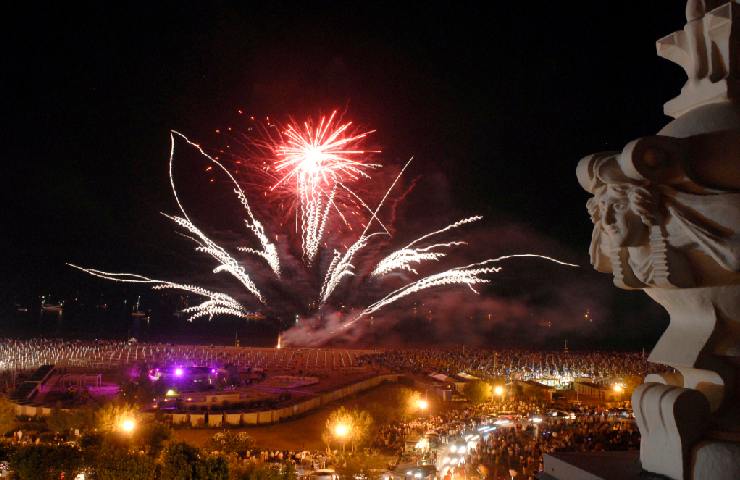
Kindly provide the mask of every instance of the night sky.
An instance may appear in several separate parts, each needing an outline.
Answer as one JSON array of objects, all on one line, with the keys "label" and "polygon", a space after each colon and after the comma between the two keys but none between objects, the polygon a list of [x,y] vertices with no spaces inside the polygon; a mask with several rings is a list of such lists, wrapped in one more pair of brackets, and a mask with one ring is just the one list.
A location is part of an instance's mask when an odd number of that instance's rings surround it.
[{"label": "night sky", "polygon": [[[166,175],[170,128],[182,131],[206,145],[217,142],[215,129],[242,126],[237,109],[259,116],[302,118],[337,106],[359,123],[377,129],[373,140],[382,146],[384,163],[398,165],[413,155],[416,159],[411,174],[439,187],[418,194],[444,196],[448,211],[484,214],[490,235],[514,231],[532,236],[531,247],[585,266],[568,278],[597,287],[599,334],[582,336],[580,347],[639,348],[652,345],[668,319],[639,292],[621,292],[612,287],[608,276],[591,272],[587,254],[592,226],[585,209],[586,196],[575,179],[575,164],[584,155],[604,150],[620,150],[630,139],[656,132],[670,120],[662,114],[662,104],[677,94],[686,78],[680,68],[655,55],[655,40],[684,26],[683,1],[653,0],[648,2],[600,1],[553,2],[419,3],[399,9],[397,2],[313,2],[299,6],[283,2],[193,2],[154,7],[148,3],[109,5],[36,4],[6,17],[4,37],[3,195],[0,282],[3,316],[13,316],[9,305],[45,293],[65,297],[86,289],[109,289],[65,267],[67,260],[111,270],[180,276],[192,266],[185,258],[192,254],[159,212],[175,212]],[[403,336],[403,326],[394,326],[393,335]],[[549,340],[560,343],[563,334]]]}]

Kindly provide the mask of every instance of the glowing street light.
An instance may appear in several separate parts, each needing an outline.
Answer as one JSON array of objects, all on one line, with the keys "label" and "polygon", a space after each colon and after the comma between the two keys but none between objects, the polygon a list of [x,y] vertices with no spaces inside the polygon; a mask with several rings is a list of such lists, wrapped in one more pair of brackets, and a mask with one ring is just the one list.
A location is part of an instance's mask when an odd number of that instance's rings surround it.
[{"label": "glowing street light", "polygon": [[334,428],[334,435],[340,439],[345,439],[349,434],[350,429],[348,425],[344,423],[337,423]]},{"label": "glowing street light", "polygon": [[504,391],[504,390],[503,386],[499,385],[496,385],[493,390],[493,392],[496,396],[501,397],[503,397]]},{"label": "glowing street light", "polygon": [[614,392],[618,394],[622,394],[624,392],[624,388],[623,384],[619,383],[615,383],[612,388]]},{"label": "glowing street light", "polygon": [[123,433],[130,434],[134,431],[136,427],[136,421],[130,418],[125,418],[121,420],[120,424],[120,428]]},{"label": "glowing street light", "polygon": [[427,400],[423,399],[418,399],[416,403],[417,408],[421,411],[425,411],[429,408],[429,404]]},{"label": "glowing street light", "polygon": [[334,436],[340,440],[342,444],[342,451],[344,454],[347,439],[350,435],[351,431],[351,428],[349,424],[343,422],[339,422],[335,424],[333,430]]}]

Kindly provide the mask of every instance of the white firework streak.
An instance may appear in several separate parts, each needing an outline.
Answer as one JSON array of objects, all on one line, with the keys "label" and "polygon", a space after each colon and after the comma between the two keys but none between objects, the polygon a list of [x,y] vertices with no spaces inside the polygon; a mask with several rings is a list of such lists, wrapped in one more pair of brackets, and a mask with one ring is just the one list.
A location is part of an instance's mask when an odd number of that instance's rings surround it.
[{"label": "white firework streak", "polygon": [[162,214],[178,225],[186,229],[198,238],[190,237],[198,246],[195,250],[209,255],[220,263],[217,267],[213,269],[213,273],[218,273],[224,271],[229,273],[234,277],[251,293],[261,302],[265,303],[263,296],[245,270],[228,252],[209,238],[187,218]]},{"label": "white firework streak", "polygon": [[[373,211],[365,202],[362,198],[346,186],[340,182],[336,183],[359,202],[358,203],[372,215],[374,215]],[[382,227],[386,234],[391,235],[387,228],[379,218],[375,217],[375,219],[381,227]],[[337,207],[337,211],[344,219],[344,217],[341,213]]]},{"label": "white firework streak", "polygon": [[415,240],[399,250],[393,252],[381,260],[370,275],[375,276],[380,276],[395,270],[404,270],[417,274],[419,273],[411,266],[411,263],[421,263],[425,261],[436,261],[440,258],[446,256],[446,253],[433,251],[437,249],[467,244],[466,242],[456,241],[435,244],[420,248],[413,247],[425,240],[466,224],[475,222],[481,220],[482,216],[472,216],[458,221],[443,228],[427,234]]},{"label": "white firework streak", "polygon": [[208,299],[197,305],[183,309],[183,313],[189,314],[187,320],[191,322],[195,319],[206,316],[210,318],[218,314],[227,314],[242,318],[252,318],[254,314],[245,310],[239,302],[227,294],[211,291],[197,286],[154,279],[139,274],[106,272],[101,270],[82,267],[68,262],[69,266],[93,276],[115,282],[126,283],[153,284],[152,288],[156,290],[169,289],[185,291]]},{"label": "white firework streak", "polygon": [[276,276],[280,277],[280,262],[276,247],[269,239],[266,234],[263,225],[255,217],[250,207],[245,193],[229,170],[218,161],[203,150],[201,146],[191,141],[182,133],[172,130],[171,135],[172,144],[170,158],[170,179],[173,191],[178,205],[186,218],[188,218],[177,196],[172,175],[172,167],[174,152],[174,140],[173,133],[179,136],[187,143],[197,149],[199,153],[221,169],[227,175],[234,187],[234,191],[250,219],[245,220],[246,227],[253,232],[262,246],[262,250],[259,250],[246,247],[239,247],[238,250],[257,255],[264,259],[272,269]]},{"label": "white firework streak", "polygon": [[382,233],[374,233],[369,235],[362,235],[342,256],[338,250],[334,250],[334,255],[325,277],[325,281],[322,286],[321,295],[321,304],[325,303],[328,298],[333,292],[339,284],[343,278],[354,275],[354,266],[351,262],[355,254],[367,245],[368,240],[372,237]]},{"label": "white firework streak", "polygon": [[322,195],[321,190],[308,190],[301,203],[303,227],[302,236],[304,254],[310,262],[314,259],[319,249],[325,228],[330,208],[333,204],[336,188],[336,183],[325,203],[322,199]]},{"label": "white firework streak", "polygon": [[445,271],[427,276],[404,286],[390,293],[378,301],[368,306],[356,317],[352,320],[343,324],[340,328],[347,328],[365,316],[370,315],[380,309],[410,295],[439,286],[456,285],[467,285],[474,293],[478,293],[473,286],[477,284],[489,283],[491,281],[480,276],[486,274],[499,272],[502,268],[488,265],[513,258],[526,257],[544,259],[565,266],[578,267],[578,265],[567,263],[547,256],[535,254],[513,254],[486,260],[466,266],[453,268]]},{"label": "white firework streak", "polygon": [[340,283],[343,278],[354,275],[354,265],[351,263],[355,254],[367,245],[369,238],[381,233],[367,235],[368,230],[388,196],[408,166],[413,160],[413,156],[405,164],[385,193],[369,220],[362,233],[354,244],[349,247],[343,256],[335,249],[333,259],[325,275],[324,281],[322,285],[320,304],[325,303],[329,297]]},{"label": "white firework streak", "polygon": [[381,276],[396,270],[404,270],[418,275],[417,270],[410,265],[413,263],[420,263],[428,261],[435,261],[447,255],[446,253],[433,251],[434,249],[443,248],[447,248],[460,245],[465,245],[468,243],[461,241],[454,241],[450,242],[435,244],[426,247],[418,248],[409,248],[405,247],[393,252],[378,263],[371,274],[373,276]]}]

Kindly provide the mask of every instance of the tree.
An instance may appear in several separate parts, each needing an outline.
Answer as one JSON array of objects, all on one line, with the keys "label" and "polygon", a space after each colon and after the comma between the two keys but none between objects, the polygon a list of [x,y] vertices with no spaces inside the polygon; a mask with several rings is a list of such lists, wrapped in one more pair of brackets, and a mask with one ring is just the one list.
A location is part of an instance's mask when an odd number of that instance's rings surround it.
[{"label": "tree", "polygon": [[351,437],[352,449],[354,452],[356,448],[365,444],[370,440],[372,432],[372,428],[374,421],[371,415],[367,411],[355,409],[350,412],[352,420],[352,433]]},{"label": "tree", "polygon": [[166,441],[170,440],[172,433],[170,428],[166,425],[156,421],[144,423],[141,427],[141,431],[137,437],[139,445],[148,452],[150,456],[157,457],[163,449]]},{"label": "tree", "polygon": [[345,457],[336,467],[336,471],[341,478],[371,478],[375,476],[372,472],[374,471],[386,469],[388,465],[386,456],[374,454],[359,454]]},{"label": "tree", "polygon": [[169,446],[165,452],[162,464],[162,469],[161,480],[194,480],[198,479],[197,472],[199,460],[198,450],[186,443],[176,443]]},{"label": "tree", "polygon": [[100,480],[116,480],[120,479],[135,480],[154,480],[156,473],[154,460],[145,455],[130,452],[127,448],[108,442],[102,446],[95,457],[94,463],[97,476],[96,478]]},{"label": "tree", "polygon": [[219,451],[228,454],[236,454],[240,456],[245,456],[246,452],[250,450],[254,444],[253,439],[245,432],[236,432],[229,430],[225,430],[222,432],[218,432],[207,442],[206,448],[211,451]]},{"label": "tree", "polygon": [[250,462],[245,465],[236,465],[231,468],[231,478],[234,480],[285,480],[276,470],[264,464]]},{"label": "tree", "polygon": [[6,399],[0,397],[0,436],[11,430],[15,427],[16,423],[16,419],[15,408],[13,404]]},{"label": "tree", "polygon": [[66,411],[56,408],[52,410],[51,414],[46,420],[47,427],[53,432],[61,434],[67,434],[72,430],[77,429],[81,431],[85,431],[91,429],[95,424],[95,418],[94,411],[89,408],[85,408],[75,409],[71,411]]},{"label": "tree", "polygon": [[58,479],[64,472],[68,478],[72,478],[81,463],[81,451],[67,445],[56,446],[44,445],[34,445],[19,448],[11,457],[10,465],[19,480],[35,480]]},{"label": "tree", "polygon": [[373,420],[369,413],[365,411],[355,409],[349,410],[342,406],[330,414],[326,422],[326,427],[321,439],[330,447],[334,441],[344,446],[349,443],[354,451],[356,447],[365,443],[370,437]]},{"label": "tree", "polygon": [[229,480],[229,466],[227,460],[222,456],[212,456],[204,459],[197,463],[196,470],[196,474],[195,478],[199,480]]},{"label": "tree", "polygon": [[120,423],[124,418],[136,419],[138,416],[138,412],[136,408],[129,404],[112,402],[104,405],[96,412],[95,417],[97,426],[101,431],[108,432],[118,431]]},{"label": "tree", "polygon": [[280,480],[296,480],[297,476],[295,466],[291,462],[287,462],[283,464],[283,468],[280,474]]}]

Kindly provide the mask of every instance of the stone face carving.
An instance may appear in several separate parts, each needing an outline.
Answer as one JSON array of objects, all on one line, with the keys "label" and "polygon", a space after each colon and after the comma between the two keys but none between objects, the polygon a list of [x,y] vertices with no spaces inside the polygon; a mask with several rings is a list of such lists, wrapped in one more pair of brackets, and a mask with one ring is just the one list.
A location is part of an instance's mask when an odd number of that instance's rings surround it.
[{"label": "stone face carving", "polygon": [[[687,23],[684,29],[658,41],[658,53],[682,66],[689,78],[680,95],[664,105],[666,113],[676,118],[656,135],[644,137],[628,143],[621,152],[604,152],[584,157],[577,166],[578,181],[591,196],[586,205],[594,225],[589,257],[596,270],[612,274],[616,287],[643,290],[668,311],[671,322],[648,359],[672,367],[676,371],[649,375],[633,395],[633,406],[642,437],[640,457],[644,469],[675,479],[704,479],[735,478],[740,466],[740,414],[740,226],[740,107],[736,101],[740,43],[734,19],[740,19],[739,2],[689,0],[686,7]],[[717,464],[724,466],[718,477]]]},{"label": "stone face carving", "polygon": [[632,289],[659,288],[682,288],[718,285],[740,281],[740,232],[740,162],[728,157],[730,151],[740,151],[740,138],[734,130],[705,134],[679,139],[664,136],[646,137],[629,143],[622,152],[608,152],[587,156],[577,166],[577,176],[584,189],[594,195],[586,204],[594,226],[590,252],[591,262],[598,271],[612,273],[617,287]]}]

